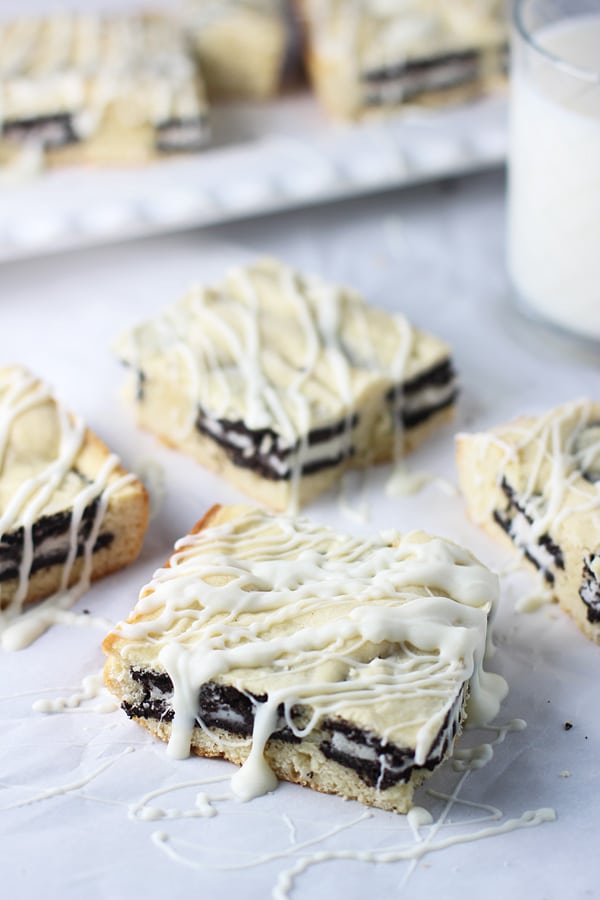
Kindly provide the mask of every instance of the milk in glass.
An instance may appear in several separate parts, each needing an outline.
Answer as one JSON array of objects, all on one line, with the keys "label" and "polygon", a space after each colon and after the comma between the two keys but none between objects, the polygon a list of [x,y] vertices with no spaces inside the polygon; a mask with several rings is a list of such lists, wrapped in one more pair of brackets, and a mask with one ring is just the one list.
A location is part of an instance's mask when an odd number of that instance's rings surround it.
[{"label": "milk in glass", "polygon": [[525,306],[545,319],[569,331],[600,340],[600,12],[548,25],[531,36],[533,43],[516,46],[511,85],[511,137],[509,179],[508,263],[514,287]]}]

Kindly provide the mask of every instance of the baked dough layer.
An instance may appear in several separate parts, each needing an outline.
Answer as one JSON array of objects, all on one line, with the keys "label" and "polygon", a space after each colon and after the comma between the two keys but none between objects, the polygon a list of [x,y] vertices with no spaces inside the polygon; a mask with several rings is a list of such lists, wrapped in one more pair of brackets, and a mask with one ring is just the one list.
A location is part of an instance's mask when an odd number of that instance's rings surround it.
[{"label": "baked dough layer", "polygon": [[0,367],[0,411],[2,423],[0,434],[0,607],[14,613],[24,606],[79,583],[83,579],[95,580],[125,566],[138,555],[147,526],[148,502],[146,490],[139,480],[127,472],[99,438],[76,417],[65,411],[45,385],[21,366]]},{"label": "baked dough layer", "polygon": [[460,483],[472,519],[492,534],[519,551],[522,557],[539,571],[551,595],[573,618],[583,633],[600,644],[600,404],[588,401],[566,403],[539,416],[522,416],[511,422],[477,434],[462,434],[457,437],[457,463]]},{"label": "baked dough layer", "polygon": [[239,794],[247,799],[269,786],[269,775],[401,813],[409,808],[414,787],[449,754],[468,708],[475,720],[495,715],[506,685],[482,670],[488,617],[497,591],[496,578],[458,545],[417,532],[402,537],[394,532],[359,540],[307,522],[240,506],[213,508],[176,547],[167,563],[141,592],[135,611],[104,640],[106,683],[130,716],[168,744],[172,755],[220,756],[244,767],[234,778]]},{"label": "baked dough layer", "polygon": [[183,23],[196,54],[210,101],[237,100],[264,100],[277,94],[281,86],[288,44],[288,25],[282,0],[221,0],[208,4],[203,0],[189,0],[184,4]]},{"label": "baked dough layer", "polygon": [[458,390],[447,344],[437,338],[413,328],[405,318],[371,307],[357,293],[301,274],[275,260],[266,259],[229,272],[220,286],[196,289],[160,315],[120,337],[115,350],[132,371],[128,393],[140,424],[216,471],[222,472],[237,486],[276,510],[295,509],[337,481],[345,469],[397,459],[451,414]]}]

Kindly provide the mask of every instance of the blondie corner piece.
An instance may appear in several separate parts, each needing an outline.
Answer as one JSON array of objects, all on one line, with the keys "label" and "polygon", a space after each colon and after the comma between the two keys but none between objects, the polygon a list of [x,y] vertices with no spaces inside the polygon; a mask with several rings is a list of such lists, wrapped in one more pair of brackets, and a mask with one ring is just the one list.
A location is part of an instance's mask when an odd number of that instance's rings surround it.
[{"label": "blondie corner piece", "polygon": [[77,584],[97,579],[126,565],[138,555],[146,529],[148,513],[147,494],[141,482],[122,468],[118,460],[81,420],[65,411],[45,385],[22,367],[14,366],[0,368],[0,550],[0,607],[8,615],[17,614],[25,605]]},{"label": "blondie corner piece", "polygon": [[164,313],[125,334],[116,344],[116,353],[133,370],[129,393],[141,425],[223,475],[233,484],[272,509],[293,511],[335,483],[345,469],[394,459],[417,444],[452,414],[458,389],[449,349],[441,340],[412,328],[405,318],[369,306],[357,293],[301,274],[275,260],[264,260],[230,272],[219,286],[194,290]]},{"label": "blondie corner piece", "polygon": [[504,80],[508,26],[505,0],[495,0],[483,4],[475,0],[417,0],[395,4],[378,0],[326,0],[296,0],[306,35],[307,66],[318,96],[332,115],[344,118],[357,118],[368,113],[385,113],[399,109],[406,104],[440,105],[461,102],[487,90]]},{"label": "blondie corner piece", "polygon": [[539,416],[521,417],[512,422],[479,434],[465,434],[457,436],[457,461],[460,483],[472,519],[493,534],[509,541],[522,557],[538,570],[555,599],[573,618],[582,631],[596,643],[600,643],[600,403],[578,401],[565,404]]},{"label": "blondie corner piece", "polygon": [[99,16],[66,12],[36,19],[26,17],[0,23],[0,159],[35,144],[42,148],[46,163],[93,163],[115,165],[145,162],[168,154],[200,151],[209,139],[207,108],[201,79],[182,34],[173,22],[157,15]]},{"label": "blondie corner piece", "polygon": [[223,3],[208,3],[204,0],[187,0],[183,7],[183,24],[198,59],[210,101],[233,100],[264,100],[277,94],[282,84],[288,46],[288,24],[283,0],[229,0]]},{"label": "blondie corner piece", "polygon": [[279,516],[246,506],[215,507],[177,544],[171,558],[142,591],[134,613],[105,639],[105,681],[127,714],[169,745],[170,754],[180,758],[190,754],[225,758],[243,767],[232,779],[233,791],[246,800],[274,787],[278,778],[392,811],[405,812],[410,807],[414,787],[449,754],[467,713],[474,723],[493,719],[507,688],[502,678],[482,671],[489,614],[497,594],[497,578],[458,545],[417,532],[403,536],[391,531],[363,539],[347,536],[305,520]]}]

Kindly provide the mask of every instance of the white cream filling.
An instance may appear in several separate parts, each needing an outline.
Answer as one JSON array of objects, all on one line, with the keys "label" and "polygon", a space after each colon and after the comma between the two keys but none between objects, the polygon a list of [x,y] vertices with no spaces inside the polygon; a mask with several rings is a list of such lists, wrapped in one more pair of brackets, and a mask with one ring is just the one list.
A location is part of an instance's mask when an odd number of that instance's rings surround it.
[{"label": "white cream filling", "polygon": [[246,726],[246,722],[243,715],[230,707],[224,707],[218,711],[218,716],[219,720],[227,724],[237,726]]},{"label": "white cream filling", "polygon": [[416,71],[411,70],[400,73],[396,77],[378,81],[364,81],[367,100],[373,98],[382,103],[391,105],[401,102],[405,96],[410,97],[420,92],[439,90],[462,84],[468,80],[475,80],[479,74],[479,68],[476,60],[456,60],[433,66],[429,68]]},{"label": "white cream filling", "polygon": [[580,594],[584,602],[591,606],[600,604],[600,593],[597,587],[590,582],[586,582],[581,586]]},{"label": "white cream filling", "polygon": [[404,764],[400,766],[390,764],[382,753],[375,748],[353,741],[346,735],[338,731],[333,731],[330,742],[332,749],[341,754],[374,763],[379,763],[387,771],[398,773],[406,769],[410,768],[413,764],[412,760],[408,758]]},{"label": "white cream filling", "polygon": [[320,461],[337,460],[340,456],[348,454],[352,445],[346,433],[342,433],[313,445],[306,444],[300,451],[283,460],[275,456],[269,456],[268,463],[280,473],[284,474],[292,470],[296,464],[301,468]]},{"label": "white cream filling", "polygon": [[452,377],[445,385],[434,385],[424,386],[416,392],[408,394],[404,394],[402,398],[401,411],[408,413],[416,413],[423,409],[432,408],[450,401],[457,390],[458,384],[456,377]]},{"label": "white cream filling", "polygon": [[515,513],[509,524],[509,533],[517,547],[531,557],[542,571],[551,573],[556,568],[556,559],[543,544],[539,544],[537,531],[535,527],[520,510],[515,509]]},{"label": "white cream filling", "polygon": [[198,119],[197,121],[185,122],[161,127],[157,134],[157,139],[160,144],[170,144],[176,147],[192,145],[208,140],[210,133],[209,129],[206,123]]},{"label": "white cream filling", "polygon": [[148,695],[144,697],[145,700],[149,700],[151,702],[166,702],[168,699],[167,695],[164,690],[157,686],[158,685],[153,684],[150,689]]}]

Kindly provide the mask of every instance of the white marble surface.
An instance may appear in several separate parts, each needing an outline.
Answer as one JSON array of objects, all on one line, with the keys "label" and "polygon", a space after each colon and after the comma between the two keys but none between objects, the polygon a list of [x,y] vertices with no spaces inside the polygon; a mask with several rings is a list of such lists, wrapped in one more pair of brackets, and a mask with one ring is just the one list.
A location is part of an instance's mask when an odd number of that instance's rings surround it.
[{"label": "white marble surface", "polygon": [[[118,396],[122,374],[109,349],[115,333],[177,297],[191,281],[210,279],[227,264],[257,253],[279,254],[291,263],[359,288],[375,303],[404,312],[416,323],[450,340],[463,383],[457,423],[441,432],[410,461],[413,468],[454,480],[453,431],[482,426],[578,396],[600,396],[600,354],[585,356],[523,324],[510,307],[503,258],[504,182],[498,173],[214,228],[0,265],[0,303],[3,338],[2,361],[21,361],[39,372],[132,466],[163,472],[167,494],[151,525],[140,560],[129,569],[95,585],[77,606],[112,621],[127,615],[142,584],[169,553],[171,545],[213,502],[238,499],[234,490],[137,430]],[[0,840],[2,848],[2,894],[14,900],[43,896],[49,900],[228,896],[258,900],[271,896],[280,874],[314,851],[395,849],[410,854],[418,842],[405,818],[380,812],[363,819],[361,807],[289,785],[244,806],[227,797],[228,781],[201,787],[196,782],[231,774],[228,764],[197,759],[178,762],[120,712],[97,713],[94,699],[79,709],[49,716],[31,709],[35,700],[71,696],[85,676],[100,671],[102,629],[58,625],[27,650],[13,654],[0,651]],[[497,624],[498,651],[489,665],[506,676],[511,686],[500,719],[527,719],[528,729],[508,735],[486,767],[469,775],[445,820],[443,802],[428,789],[451,793],[459,778],[449,763],[418,795],[418,803],[431,811],[437,824],[420,830],[431,851],[416,862],[322,861],[297,877],[290,898],[468,898],[551,900],[598,897],[597,810],[600,654],[555,607],[524,615],[513,611],[523,580],[506,579]],[[381,468],[368,479],[370,522],[361,526],[342,515],[335,492],[306,509],[307,514],[349,530],[387,527],[424,528],[463,542],[494,567],[504,567],[508,557],[467,521],[461,500],[433,482],[416,496],[392,500],[384,494],[386,471]],[[192,813],[199,790],[217,797],[214,816],[138,820],[133,809],[148,791],[171,787],[171,792],[150,805]],[[435,850],[436,843],[472,835],[545,806],[556,810],[557,821]],[[465,738],[489,741],[490,733]]]}]

